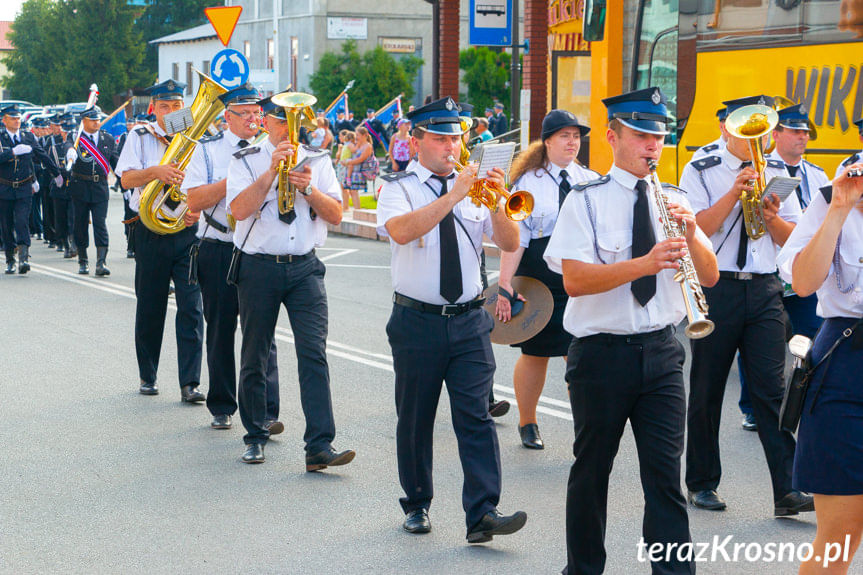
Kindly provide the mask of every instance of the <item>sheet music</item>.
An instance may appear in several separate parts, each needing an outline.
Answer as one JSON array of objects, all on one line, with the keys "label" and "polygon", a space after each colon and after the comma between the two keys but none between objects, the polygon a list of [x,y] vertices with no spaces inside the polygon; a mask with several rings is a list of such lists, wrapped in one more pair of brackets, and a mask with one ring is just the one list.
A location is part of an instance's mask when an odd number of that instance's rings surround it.
[{"label": "sheet music", "polygon": [[801,182],[801,178],[796,177],[774,176],[767,185],[764,191],[763,198],[768,198],[772,194],[776,194],[780,201],[784,201],[797,187]]},{"label": "sheet music", "polygon": [[489,170],[496,167],[501,168],[505,174],[508,174],[514,155],[516,145],[513,141],[508,143],[492,144],[485,144],[481,146],[481,150],[479,158],[479,168],[477,174],[477,178],[482,179],[486,178]]}]

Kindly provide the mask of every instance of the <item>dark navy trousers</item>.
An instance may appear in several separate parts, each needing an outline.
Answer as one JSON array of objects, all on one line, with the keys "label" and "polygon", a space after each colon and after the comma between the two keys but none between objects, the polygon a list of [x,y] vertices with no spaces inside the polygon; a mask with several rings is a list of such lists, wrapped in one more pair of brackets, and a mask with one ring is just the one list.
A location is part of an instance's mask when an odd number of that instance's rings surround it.
[{"label": "dark navy trousers", "polygon": [[31,246],[29,223],[31,206],[33,199],[31,195],[23,198],[11,199],[0,199],[0,229],[2,236],[4,249],[12,250],[18,245]]},{"label": "dark navy trousers", "polygon": [[92,202],[87,202],[76,199],[72,201],[74,213],[74,236],[76,244],[79,249],[85,249],[90,246],[89,237],[89,227],[92,220],[94,246],[99,247],[108,247],[109,239],[106,221],[108,206],[108,201]]},{"label": "dark navy trousers", "polygon": [[306,421],[304,439],[306,452],[312,454],[329,449],[334,438],[335,432],[326,349],[326,339],[328,331],[328,307],[324,281],[325,265],[313,254],[292,263],[279,263],[243,253],[239,266],[238,287],[240,324],[242,331],[241,363],[239,389],[239,409],[241,420],[247,432],[243,439],[246,444],[265,444],[270,435],[264,424],[267,417],[267,376],[276,326],[281,305],[287,310],[295,344],[298,366],[301,405]]},{"label": "dark navy trousers", "polygon": [[[238,323],[239,305],[236,286],[227,284],[226,279],[232,256],[233,244],[214,240],[206,240],[201,243],[198,255],[198,279],[202,295],[204,316],[206,323],[206,341],[209,382],[207,397],[207,407],[213,415],[233,415],[237,410],[237,383],[235,353],[235,334]],[[279,412],[278,372],[275,339],[272,344],[267,366],[267,419],[277,420]]]},{"label": "dark navy trousers", "polygon": [[433,495],[432,463],[434,422],[443,382],[446,382],[464,478],[462,498],[468,530],[476,525],[486,513],[496,508],[501,494],[501,472],[498,440],[494,423],[488,411],[489,395],[495,369],[495,362],[489,335],[493,325],[491,317],[481,308],[456,316],[446,317],[395,305],[386,328],[394,360],[397,425],[397,454],[400,483],[406,495],[399,500],[405,513],[420,508],[429,508]]},{"label": "dark navy trousers", "polygon": [[[684,348],[675,338],[671,327],[655,332],[630,336],[601,334],[573,340],[568,351],[566,379],[569,389],[575,436],[573,451],[575,460],[571,468],[567,487],[566,528],[568,575],[598,575],[604,571],[606,556],[604,545],[609,478],[627,420],[631,425],[636,444],[644,500],[643,537],[648,546],[655,542],[683,544],[690,541],[688,518],[680,483],[685,423],[686,399],[683,378]],[[695,573],[692,563],[673,560],[651,563],[653,574]]]},{"label": "dark navy trousers", "polygon": [[177,308],[175,324],[180,387],[199,384],[202,358],[203,334],[203,319],[201,293],[198,285],[189,284],[190,248],[196,240],[195,235],[196,225],[174,234],[160,235],[152,232],[139,222],[135,230],[135,252],[136,256],[135,285],[137,300],[135,328],[135,340],[140,379],[146,382],[155,382],[158,368],[167,310],[170,281],[174,283]]}]

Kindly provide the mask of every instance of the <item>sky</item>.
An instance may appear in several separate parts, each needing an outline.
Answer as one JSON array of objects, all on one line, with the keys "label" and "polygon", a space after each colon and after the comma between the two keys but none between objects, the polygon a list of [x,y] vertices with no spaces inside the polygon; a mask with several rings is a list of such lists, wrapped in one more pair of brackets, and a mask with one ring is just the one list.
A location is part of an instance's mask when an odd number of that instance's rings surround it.
[{"label": "sky", "polygon": [[15,19],[15,17],[24,1],[25,0],[3,0],[0,3],[0,21],[11,21]]}]

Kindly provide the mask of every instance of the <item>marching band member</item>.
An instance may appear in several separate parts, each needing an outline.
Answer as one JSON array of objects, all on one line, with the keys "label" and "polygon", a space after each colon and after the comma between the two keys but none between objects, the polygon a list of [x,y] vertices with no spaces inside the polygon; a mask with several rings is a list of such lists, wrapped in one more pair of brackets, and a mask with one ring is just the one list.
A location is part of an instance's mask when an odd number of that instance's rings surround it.
[{"label": "marching band member", "polygon": [[[860,151],[843,160],[840,164],[835,175],[837,177],[842,174],[847,167],[855,163],[863,161],[863,151]],[[862,143],[863,141],[863,117],[862,117],[853,122],[858,127],[859,138]]]},{"label": "marching band member", "polygon": [[798,432],[798,442],[794,462],[793,485],[797,489],[813,493],[817,525],[814,550],[800,568],[800,575],[828,572],[827,566],[812,558],[832,544],[842,550],[842,558],[830,565],[829,573],[847,573],[863,534],[863,390],[860,376],[863,366],[863,248],[863,177],[847,177],[850,169],[863,170],[863,161],[845,165],[831,185],[812,191],[812,201],[778,256],[780,273],[785,281],[791,281],[794,291],[802,296],[818,292],[818,314],[826,319],[815,340],[811,353],[811,365],[815,367],[804,402]]},{"label": "marching band member", "polygon": [[499,319],[505,322],[510,320],[515,293],[511,282],[514,275],[531,277],[541,281],[551,290],[554,300],[554,311],[548,324],[535,337],[513,346],[522,349],[514,369],[513,382],[519,413],[519,432],[523,446],[532,449],[544,449],[537,422],[536,407],[544,386],[549,357],[566,357],[572,337],[563,327],[563,314],[568,299],[561,274],[549,270],[543,256],[552,234],[562,205],[570,190],[575,184],[598,178],[598,174],[580,165],[576,160],[582,139],[590,130],[587,126],[581,125],[573,113],[563,110],[551,110],[543,120],[541,138],[518,156],[511,169],[510,180],[514,182],[513,189],[529,191],[533,196],[535,203],[531,215],[519,222],[520,246],[515,252],[501,254],[499,286],[502,297],[497,299],[496,312]]},{"label": "marching band member", "polygon": [[[93,155],[85,150],[80,153],[73,147],[66,152],[66,160],[73,162],[70,176],[69,189],[73,204],[75,225],[74,234],[78,253],[79,269],[78,273],[84,275],[89,274],[87,247],[89,246],[89,223],[92,218],[94,242],[97,252],[96,276],[110,276],[110,271],[106,266],[109,239],[106,223],[109,195],[107,180],[109,175],[98,165]],[[99,112],[94,108],[90,108],[81,113],[82,129],[81,138],[87,138],[98,150],[111,167],[116,167],[119,156],[114,138],[106,131],[100,129]]]},{"label": "marching band member", "polygon": [[[284,108],[271,102],[263,121],[269,136],[258,144],[235,152],[229,165],[225,200],[238,224],[233,239],[239,258],[236,278],[242,335],[239,405],[241,420],[247,432],[244,438],[246,449],[241,459],[248,464],[264,462],[264,446],[272,432],[267,429],[267,369],[280,307],[284,305],[291,323],[298,363],[301,402],[306,421],[305,435],[306,471],[312,471],[350,463],[355,457],[354,450],[336,451],[331,447],[335,434],[328,364],[325,350],[328,325],[328,306],[324,282],[325,266],[315,254],[315,247],[322,246],[326,238],[326,223],[337,225],[341,220],[341,189],[327,152],[313,150],[304,146],[295,149],[288,139],[290,129]],[[292,170],[287,178],[296,190],[293,209],[281,215],[277,203],[280,162],[294,154],[299,162],[309,157],[310,163],[300,170]]]},{"label": "marching band member", "polygon": [[[729,371],[736,352],[740,353],[757,425],[772,480],[775,516],[790,515],[812,510],[812,497],[791,488],[791,473],[795,444],[794,436],[779,429],[778,415],[784,389],[785,335],[781,282],[776,276],[776,254],[789,235],[801,213],[797,196],[792,194],[782,202],[774,196],[764,198],[765,235],[755,240],[748,238],[739,199],[742,190],[750,190],[757,173],[750,165],[750,152],[747,140],[729,134],[726,150],[691,162],[683,170],[681,186],[686,190],[700,227],[710,236],[719,261],[720,279],[715,287],[704,290],[716,330],[707,337],[690,342],[693,355],[690,374],[686,479],[690,502],[697,507],[718,511],[727,507],[716,491],[721,477],[719,449],[719,429],[723,397]],[[756,96],[724,102],[730,114],[742,106],[771,103],[768,97]],[[765,176],[768,181],[774,176],[785,174],[784,163],[766,159]]]},{"label": "marching band member", "polygon": [[53,179],[58,180],[60,172],[57,166],[41,147],[32,133],[20,129],[21,121],[21,113],[16,104],[12,104],[0,110],[4,129],[0,134],[0,231],[7,264],[5,274],[15,274],[15,250],[16,244],[18,249],[18,274],[26,274],[29,270],[29,248],[31,244],[29,222],[33,197],[33,182],[35,178],[34,160],[43,164]]},{"label": "marching band member", "polygon": [[[657,215],[656,195],[649,178],[649,161],[659,161],[669,119],[662,90],[652,87],[605,99],[609,122],[606,137],[614,152],[614,166],[603,178],[575,186],[564,203],[544,257],[550,269],[563,274],[563,283],[570,297],[563,319],[565,327],[574,337],[567,354],[567,378],[575,431],[574,456],[568,483],[566,509],[568,574],[602,573],[606,559],[604,544],[609,475],[627,419],[635,436],[645,501],[644,542],[682,545],[690,541],[686,503],[680,488],[680,460],[683,450],[686,398],[683,378],[684,348],[674,337],[674,328],[686,315],[685,303],[674,277],[678,262],[688,251],[701,284],[708,286],[717,282],[716,260],[707,237],[698,227],[685,195],[673,187],[664,191],[671,200],[668,213],[685,226],[685,236],[662,240],[663,227]],[[693,573],[694,565],[672,558],[653,563],[654,573]]]},{"label": "marching band member", "polygon": [[[177,308],[176,329],[179,381],[182,402],[197,403],[205,401],[205,395],[198,390],[202,356],[203,324],[201,296],[199,286],[189,282],[189,251],[195,241],[198,215],[190,210],[184,217],[187,227],[175,234],[159,235],[136,221],[133,229],[135,250],[135,288],[137,299],[135,326],[135,340],[140,382],[139,392],[144,395],[158,395],[156,381],[171,279],[174,285]],[[181,185],[185,174],[173,164],[159,165],[169,143],[164,123],[165,116],[182,108],[185,84],[169,80],[150,87],[149,92],[156,119],[132,131],[128,136],[115,170],[123,188],[134,190],[130,198],[130,208],[137,213],[140,206],[142,189],[155,179],[167,185]]]},{"label": "marching band member", "polygon": [[[191,210],[201,213],[204,219],[197,232],[198,242],[195,274],[200,285],[206,329],[206,339],[209,385],[206,404],[213,417],[211,427],[215,429],[229,429],[232,425],[232,416],[237,411],[235,347],[234,341],[239,311],[239,305],[236,286],[227,284],[226,278],[232,257],[233,245],[233,232],[228,223],[225,200],[228,165],[233,153],[248,146],[255,137],[260,126],[259,94],[251,84],[245,84],[218,97],[226,107],[225,118],[228,129],[202,141],[196,148],[188,165],[182,187]],[[265,424],[271,435],[283,432],[284,426],[278,419],[279,400],[276,349],[274,340],[267,367],[267,415]]]},{"label": "marching band member", "polygon": [[[428,511],[433,496],[432,459],[434,421],[443,380],[447,385],[464,478],[462,501],[466,516],[468,543],[489,542],[494,535],[515,533],[525,524],[527,516],[523,511],[504,517],[497,509],[501,488],[500,454],[494,423],[487,407],[495,366],[489,335],[493,321],[482,308],[480,266],[483,232],[506,252],[518,247],[518,226],[499,209],[492,214],[483,206],[476,206],[466,196],[475,179],[476,167],[466,167],[457,178],[450,157],[459,158],[462,134],[458,105],[450,98],[442,98],[406,114],[412,123],[412,145],[419,155],[406,171],[387,175],[378,202],[377,232],[391,239],[394,303],[387,331],[394,359],[396,405],[398,420],[396,433],[399,476],[405,495],[400,502],[406,517],[402,527],[410,533],[428,533],[431,529]],[[494,170],[490,179],[503,186],[503,172]]]}]

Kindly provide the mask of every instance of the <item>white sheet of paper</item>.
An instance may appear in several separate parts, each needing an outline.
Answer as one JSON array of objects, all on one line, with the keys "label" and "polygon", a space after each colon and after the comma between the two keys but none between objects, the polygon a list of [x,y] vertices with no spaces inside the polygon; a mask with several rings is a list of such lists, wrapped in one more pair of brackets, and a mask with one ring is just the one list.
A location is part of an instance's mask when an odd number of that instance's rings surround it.
[{"label": "white sheet of paper", "polygon": [[501,168],[505,174],[508,174],[514,155],[516,145],[513,141],[508,143],[490,144],[486,144],[482,145],[479,159],[479,168],[477,174],[477,179],[482,179],[486,178],[489,171],[496,167]]},{"label": "white sheet of paper", "polygon": [[801,179],[796,177],[776,176],[769,181],[762,196],[766,199],[772,195],[770,194],[776,194],[780,201],[784,201],[797,187],[800,183]]}]

